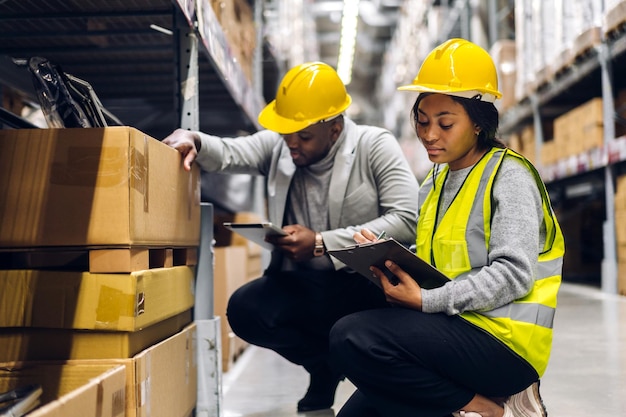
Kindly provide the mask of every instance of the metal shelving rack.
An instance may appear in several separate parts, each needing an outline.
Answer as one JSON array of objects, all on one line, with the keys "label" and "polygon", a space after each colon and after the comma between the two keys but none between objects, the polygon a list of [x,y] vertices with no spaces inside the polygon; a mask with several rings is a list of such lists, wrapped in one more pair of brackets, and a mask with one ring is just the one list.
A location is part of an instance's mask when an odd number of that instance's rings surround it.
[{"label": "metal shelving rack", "polygon": [[[24,69],[16,69],[10,59],[42,56],[59,65],[64,71],[90,82],[103,104],[123,122],[159,139],[163,138],[179,125],[181,112],[179,95],[187,95],[195,89],[198,94],[198,105],[193,112],[198,116],[199,128],[219,134],[229,135],[241,130],[252,132],[258,130],[256,116],[264,101],[258,93],[257,80],[253,83],[246,79],[233,57],[208,0],[199,2],[180,0],[151,0],[68,2],[60,0],[26,0],[18,2],[0,2],[0,83],[18,88],[27,97],[36,102],[28,71]],[[180,43],[175,39],[178,31],[187,27],[198,39],[198,55],[194,62],[198,70],[194,82],[182,86],[178,81]]]},{"label": "metal shelving rack", "polygon": [[[591,189],[591,198],[602,198],[606,209],[606,219],[602,227],[604,252],[601,267],[601,286],[604,292],[617,293],[617,269],[614,200],[614,184],[616,175],[626,170],[623,156],[614,149],[626,148],[626,138],[615,138],[614,119],[615,111],[614,98],[618,90],[626,88],[626,80],[614,75],[621,74],[626,68],[626,34],[622,25],[604,33],[599,44],[592,46],[548,80],[539,85],[516,104],[501,113],[500,122],[500,134],[505,137],[527,125],[532,125],[536,143],[536,155],[540,156],[544,141],[543,126],[569,110],[595,97],[602,97],[604,120],[604,148],[592,155],[579,155],[573,170],[558,171],[551,167],[542,167],[540,159],[535,162],[543,175],[554,201],[563,199],[568,189],[577,187]],[[516,0],[431,0],[426,2],[428,11],[437,6],[440,11],[442,24],[432,39],[421,40],[430,43],[431,48],[448,38],[459,36],[471,40],[489,48],[497,39],[512,39],[515,35],[515,28],[507,18],[514,11]],[[413,54],[412,59],[420,60],[424,58]],[[405,56],[412,51],[404,51]]]},{"label": "metal shelving rack", "polygon": [[[17,89],[36,103],[28,72],[13,65],[12,59],[43,55],[65,71],[90,82],[104,105],[124,122],[160,140],[177,127],[209,131],[215,134],[233,135],[242,130],[253,132],[259,129],[256,116],[264,104],[261,63],[262,38],[259,34],[253,69],[254,81],[247,80],[231,53],[223,32],[209,1],[167,0],[150,0],[67,2],[60,0],[23,0],[19,2],[0,2],[0,83]],[[213,206],[203,202],[200,250],[197,272],[194,317],[197,327],[198,371],[198,397],[195,416],[221,416],[221,365],[220,318],[213,315]],[[0,116],[0,127],[17,128],[33,127],[16,115],[2,109]],[[257,30],[261,32],[260,9],[255,11]],[[262,7],[260,0],[253,7]]]},{"label": "metal shelving rack", "polygon": [[501,132],[506,134],[526,123],[532,122],[534,127],[537,155],[540,155],[544,140],[542,126],[544,120],[550,120],[572,108],[594,97],[602,97],[603,105],[604,146],[599,155],[578,155],[576,159],[590,162],[586,163],[578,162],[574,168],[565,172],[561,169],[552,173],[538,161],[537,165],[544,175],[550,192],[562,196],[564,189],[575,187],[596,188],[600,183],[603,189],[606,219],[602,227],[604,255],[601,266],[601,289],[608,293],[617,293],[617,266],[614,200],[616,171],[625,159],[612,153],[616,143],[623,142],[626,138],[615,138],[614,120],[615,110],[614,99],[617,89],[625,87],[612,74],[622,72],[626,67],[626,34],[622,32],[614,32],[612,38],[603,37],[602,41],[554,78],[534,91],[526,98],[504,113],[501,120]]}]

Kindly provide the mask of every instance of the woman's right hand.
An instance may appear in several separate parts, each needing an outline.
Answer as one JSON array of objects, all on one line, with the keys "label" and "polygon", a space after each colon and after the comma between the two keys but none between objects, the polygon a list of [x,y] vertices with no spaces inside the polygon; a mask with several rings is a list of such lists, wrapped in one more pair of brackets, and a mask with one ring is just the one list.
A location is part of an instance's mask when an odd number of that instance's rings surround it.
[{"label": "woman's right hand", "polygon": [[371,231],[369,229],[363,228],[360,232],[354,233],[353,238],[357,244],[360,244],[374,242],[378,240],[376,234],[375,234]]}]

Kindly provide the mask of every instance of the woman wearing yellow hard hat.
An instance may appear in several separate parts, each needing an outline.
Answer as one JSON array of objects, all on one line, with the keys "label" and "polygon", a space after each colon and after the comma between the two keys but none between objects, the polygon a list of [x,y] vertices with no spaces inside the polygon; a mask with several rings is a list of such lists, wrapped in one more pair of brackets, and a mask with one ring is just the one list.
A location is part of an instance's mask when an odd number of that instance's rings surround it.
[{"label": "woman wearing yellow hard hat", "polygon": [[272,349],[293,363],[303,366],[310,375],[308,388],[295,408],[303,412],[332,407],[337,386],[343,377],[328,365],[328,334],[333,323],[344,315],[367,308],[388,306],[380,289],[351,271],[326,252],[353,244],[354,231],[365,227],[378,232],[385,231],[408,246],[415,240],[417,201],[412,193],[418,184],[396,138],[387,130],[372,126],[358,125],[343,114],[352,101],[336,71],[323,62],[308,62],[294,67],[287,72],[279,84],[275,99],[264,108],[257,120],[267,129],[245,136],[227,138],[179,129],[163,140],[183,154],[183,164],[189,170],[192,162],[197,163],[204,171],[258,175],[264,178],[268,220],[282,228],[286,235],[268,238],[273,245],[270,264],[262,276],[247,283],[235,291],[228,301],[227,316],[231,329],[241,338],[252,344]]},{"label": "woman wearing yellow hard hat", "polygon": [[[381,280],[387,300],[400,308],[372,310],[354,313],[340,320],[331,331],[331,358],[358,389],[341,410],[337,417],[387,416],[392,417],[543,417],[547,414],[539,393],[539,380],[547,366],[551,348],[553,320],[561,277],[564,242],[544,185],[533,165],[520,155],[506,148],[496,137],[498,113],[493,103],[500,95],[494,63],[485,50],[467,40],[451,39],[436,47],[426,58],[412,84],[398,88],[419,93],[412,110],[412,119],[418,136],[434,165],[419,191],[419,213],[417,231],[417,256],[439,269],[450,280],[438,288],[424,289],[395,263],[387,262],[385,271],[372,267],[373,273]],[[365,230],[354,236],[359,243],[375,239],[369,231]],[[392,285],[384,273],[396,275],[400,283]]]}]

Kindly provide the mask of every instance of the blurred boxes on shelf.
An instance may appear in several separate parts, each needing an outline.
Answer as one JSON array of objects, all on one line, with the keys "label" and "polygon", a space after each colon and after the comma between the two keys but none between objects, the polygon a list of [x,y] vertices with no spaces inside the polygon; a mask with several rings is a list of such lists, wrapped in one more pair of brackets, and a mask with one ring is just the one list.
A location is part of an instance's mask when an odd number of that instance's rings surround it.
[{"label": "blurred boxes on shelf", "polygon": [[516,68],[516,46],[514,40],[503,39],[495,42],[491,47],[490,52],[495,64],[498,76],[498,86],[501,93],[502,91],[502,98],[494,103],[499,111],[503,112],[517,103],[515,96]]},{"label": "blurred boxes on shelf", "polygon": [[621,175],[616,178],[616,183],[614,199],[616,244],[617,251],[618,271],[617,281],[619,294],[626,295],[626,175]]},{"label": "blurred boxes on shelf", "polygon": [[602,147],[604,143],[603,103],[601,97],[596,97],[578,106],[554,119],[554,138],[557,154],[555,159],[561,159],[580,154],[594,148]]},{"label": "blurred boxes on shelf", "polygon": [[528,159],[531,163],[535,163],[536,159],[536,148],[535,135],[533,125],[526,125],[519,130],[510,134],[507,140],[507,146],[513,150],[521,154]]},{"label": "blurred boxes on shelf", "polygon": [[248,81],[252,82],[253,59],[257,42],[256,39],[256,28],[253,11],[249,3],[245,0],[211,0],[212,8],[223,31],[230,50],[234,58],[240,66]]},{"label": "blurred boxes on shelf", "polygon": [[[616,115],[615,136],[617,137],[626,136],[626,89],[623,89],[618,92],[614,102],[615,111]],[[626,1],[624,4],[626,10]]]},{"label": "blurred boxes on shelf", "polygon": [[228,300],[235,290],[246,283],[248,275],[247,266],[247,250],[246,246],[240,245],[232,245],[234,246],[218,247],[214,248],[214,315],[220,317],[221,325],[222,349],[222,367],[223,371],[227,371],[232,364],[235,358],[245,346],[232,332],[226,316],[226,311]]},{"label": "blurred boxes on shelf", "polygon": [[249,212],[238,212],[236,213],[216,213],[214,216],[214,235],[216,242],[216,247],[237,246],[241,246],[245,247],[247,252],[246,259],[246,281],[260,277],[264,269],[263,260],[263,255],[266,250],[257,244],[236,233],[226,229],[223,225],[224,222],[244,223],[257,223],[265,220],[258,214]]},{"label": "blurred boxes on shelf", "polygon": [[239,355],[244,351],[248,344],[233,333],[227,320],[226,311],[228,300],[234,291],[246,283],[261,276],[263,272],[263,255],[269,253],[264,248],[242,236],[223,227],[223,222],[246,223],[257,223],[265,220],[256,213],[246,212],[228,213],[222,212],[214,214],[214,236],[217,244],[214,250],[214,315],[221,317],[222,363],[222,367],[225,372],[231,367]]},{"label": "blurred boxes on shelf", "polygon": [[200,198],[199,168],[195,167],[190,173],[183,169],[180,154],[172,148],[129,126],[87,129],[14,129],[0,130],[0,194],[5,197],[0,202],[0,245],[6,247],[146,244],[178,246],[190,246],[199,244]]}]

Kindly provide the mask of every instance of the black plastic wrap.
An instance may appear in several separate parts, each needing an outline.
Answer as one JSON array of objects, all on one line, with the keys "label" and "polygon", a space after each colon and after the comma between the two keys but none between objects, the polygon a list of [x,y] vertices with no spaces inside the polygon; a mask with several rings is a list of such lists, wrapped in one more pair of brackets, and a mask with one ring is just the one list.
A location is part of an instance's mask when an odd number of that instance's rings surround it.
[{"label": "black plastic wrap", "polygon": [[80,127],[84,128],[123,125],[122,122],[104,108],[90,84],[85,81],[64,72],[58,67],[45,58],[39,57],[33,57],[28,60],[28,68],[32,75],[33,84],[43,113],[50,128],[67,128]]}]

